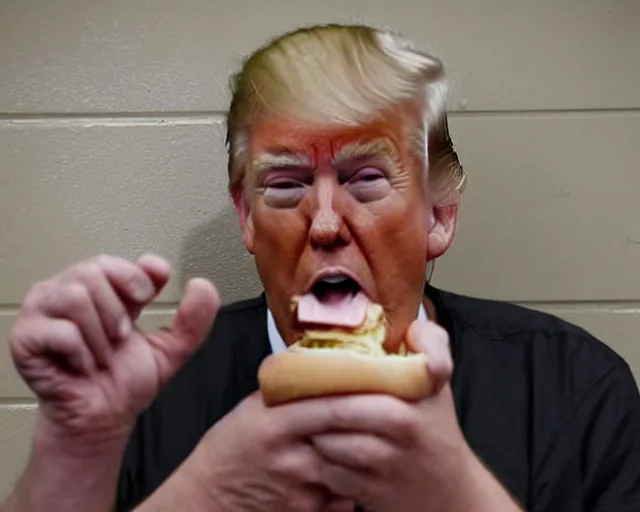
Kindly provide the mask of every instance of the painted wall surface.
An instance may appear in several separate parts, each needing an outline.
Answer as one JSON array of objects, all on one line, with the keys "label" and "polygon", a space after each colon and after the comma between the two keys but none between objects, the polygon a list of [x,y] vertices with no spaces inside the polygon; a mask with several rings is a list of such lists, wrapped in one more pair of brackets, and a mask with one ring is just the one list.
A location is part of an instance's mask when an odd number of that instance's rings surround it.
[{"label": "painted wall surface", "polygon": [[[228,78],[246,54],[272,36],[303,24],[334,21],[362,21],[395,28],[444,59],[452,82],[451,130],[470,179],[455,245],[435,267],[434,284],[460,293],[513,301],[556,314],[585,327],[624,356],[640,378],[640,63],[640,3],[636,0],[595,1],[463,0],[348,0],[317,2],[287,0],[259,1],[145,0],[133,3],[125,0],[0,0],[0,336],[5,339],[28,285],[77,260],[105,251],[131,259],[151,250],[170,259],[177,275],[141,321],[148,326],[164,324],[172,313],[186,278],[202,274],[216,281],[226,302],[257,294],[261,287],[251,261],[242,247],[238,226],[226,193],[223,115],[228,103]],[[33,397],[15,374],[5,347],[0,354],[0,498],[13,486],[28,454],[34,409]]]}]

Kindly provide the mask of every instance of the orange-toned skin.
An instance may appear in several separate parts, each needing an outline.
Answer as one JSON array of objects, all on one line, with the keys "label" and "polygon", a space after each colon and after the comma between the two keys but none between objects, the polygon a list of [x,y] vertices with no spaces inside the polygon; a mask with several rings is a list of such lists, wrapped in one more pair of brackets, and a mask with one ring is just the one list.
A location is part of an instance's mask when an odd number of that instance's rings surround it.
[{"label": "orange-toned skin", "polygon": [[[291,312],[291,297],[306,292],[315,273],[326,267],[343,267],[355,274],[372,300],[383,306],[389,323],[386,348],[394,352],[403,340],[410,323],[415,319],[422,298],[427,260],[445,251],[452,236],[451,219],[444,219],[446,226],[433,236],[429,234],[430,205],[423,182],[422,164],[412,150],[410,133],[415,121],[412,112],[400,107],[386,114],[378,122],[356,127],[319,127],[293,123],[287,119],[258,123],[252,126],[251,150],[253,161],[264,162],[265,154],[295,155],[298,161],[309,160],[293,169],[274,167],[245,176],[244,191],[237,191],[235,198],[247,248],[255,257],[258,270],[267,290],[269,305],[286,342],[291,345],[302,334]],[[333,158],[347,145],[375,141],[386,142],[395,154],[395,160],[381,151],[375,151],[367,157],[336,165]],[[441,236],[446,227],[450,236]],[[290,189],[277,189],[285,185]]]}]

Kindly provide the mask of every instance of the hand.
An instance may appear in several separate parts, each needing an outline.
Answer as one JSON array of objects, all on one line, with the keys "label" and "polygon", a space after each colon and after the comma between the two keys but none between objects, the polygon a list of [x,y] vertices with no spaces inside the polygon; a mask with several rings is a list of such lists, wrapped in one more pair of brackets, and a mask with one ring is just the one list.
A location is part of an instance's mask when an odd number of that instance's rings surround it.
[{"label": "hand", "polygon": [[[232,512],[353,512],[353,500],[338,499],[321,484],[322,460],[309,443],[309,435],[324,431],[330,420],[331,413],[324,402],[311,400],[270,408],[265,405],[258,391],[243,401],[208,432],[183,466],[174,476],[173,489],[171,480],[139,510],[164,510],[163,504],[186,503],[175,488],[180,486],[192,488],[195,481],[201,494],[207,494],[206,499],[196,498],[198,505],[209,510]],[[165,509],[172,510],[172,504]]]},{"label": "hand", "polygon": [[334,432],[313,436],[313,445],[328,463],[323,468],[322,481],[337,495],[354,499],[370,512],[460,510],[456,505],[464,483],[463,476],[467,468],[476,468],[472,454],[459,427],[449,382],[453,366],[449,350],[447,333],[436,324],[415,322],[408,332],[407,341],[412,350],[425,352],[429,360],[429,372],[434,384],[434,394],[420,403],[412,404],[387,396],[356,396],[336,398],[331,405],[334,421]]},{"label": "hand", "polygon": [[185,295],[174,318],[172,328],[144,334],[133,324],[144,307],[155,298],[170,278],[170,266],[159,257],[145,256],[135,263],[109,256],[100,256],[75,265],[55,276],[32,287],[25,299],[10,336],[10,349],[16,369],[36,396],[40,405],[37,435],[57,439],[72,439],[75,447],[89,447],[115,437],[126,439],[137,417],[208,333],[219,307],[217,290],[205,280],[195,279],[188,284]]}]

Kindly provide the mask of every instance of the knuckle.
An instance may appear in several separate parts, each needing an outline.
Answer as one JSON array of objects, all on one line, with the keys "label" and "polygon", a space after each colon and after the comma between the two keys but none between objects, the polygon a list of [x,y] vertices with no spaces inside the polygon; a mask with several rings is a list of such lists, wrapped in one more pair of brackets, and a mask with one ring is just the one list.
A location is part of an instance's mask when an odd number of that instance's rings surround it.
[{"label": "knuckle", "polygon": [[100,267],[107,265],[113,260],[112,256],[106,253],[101,253],[88,260],[92,263]]},{"label": "knuckle", "polygon": [[84,341],[82,334],[78,325],[70,321],[66,321],[59,325],[59,331],[58,333],[60,338],[63,338],[72,344],[79,343]]},{"label": "knuckle", "polygon": [[84,263],[77,266],[75,272],[78,279],[84,283],[90,284],[101,278],[102,272],[101,267],[97,263],[93,261],[89,261]]},{"label": "knuckle", "polygon": [[127,265],[123,265],[118,269],[118,273],[124,285],[127,286],[130,290],[136,287],[143,287],[147,284],[146,280],[146,276],[142,270],[138,268]]},{"label": "knuckle", "polygon": [[42,294],[47,287],[47,285],[48,281],[37,281],[31,285],[28,291],[27,295],[38,295]]},{"label": "knuckle", "polygon": [[104,253],[94,257],[94,263],[103,269],[108,269],[113,272],[117,272],[119,274],[128,276],[135,274],[135,264],[124,258]]},{"label": "knuckle", "polygon": [[10,330],[9,335],[9,343],[11,348],[14,349],[22,345],[27,337],[27,333],[25,327],[25,323],[18,319],[13,325]]},{"label": "knuckle", "polygon": [[339,427],[343,425],[348,422],[350,416],[351,404],[349,400],[345,400],[335,401],[332,400],[327,402],[327,411],[330,423],[332,425]]},{"label": "knuckle", "polygon": [[41,302],[43,298],[47,295],[48,291],[48,282],[44,281],[38,281],[30,286],[23,300],[22,305],[22,309],[25,311],[29,311],[37,308]]},{"label": "knuckle", "polygon": [[134,274],[135,267],[133,263],[123,258],[103,253],[93,258],[92,263],[96,265],[103,273],[111,275],[125,276],[126,277]]},{"label": "knuckle", "polygon": [[274,462],[274,466],[277,473],[283,475],[302,475],[306,474],[305,469],[308,469],[308,464],[300,454],[295,452],[286,452],[277,456]]},{"label": "knuckle", "polygon": [[412,438],[416,431],[416,423],[412,415],[404,411],[389,411],[388,419],[391,429],[395,432],[398,437],[407,438]]},{"label": "knuckle", "polygon": [[73,308],[84,309],[87,305],[89,301],[89,293],[85,286],[76,282],[74,282],[67,285],[62,292],[63,300],[62,302],[67,306]]},{"label": "knuckle", "polygon": [[386,465],[387,459],[386,455],[383,450],[371,443],[361,443],[354,452],[355,463],[362,467],[370,468],[372,467],[376,468],[381,466],[383,467]]},{"label": "knuckle", "polygon": [[86,343],[78,325],[70,321],[64,321],[55,326],[55,332],[51,332],[51,339],[55,340],[54,344],[59,347],[64,347],[75,353],[80,352]]},{"label": "knuckle", "polygon": [[263,419],[263,423],[259,432],[258,437],[261,442],[266,445],[274,443],[278,439],[282,437],[283,433],[282,423],[278,419],[276,415],[269,413],[268,411]]}]

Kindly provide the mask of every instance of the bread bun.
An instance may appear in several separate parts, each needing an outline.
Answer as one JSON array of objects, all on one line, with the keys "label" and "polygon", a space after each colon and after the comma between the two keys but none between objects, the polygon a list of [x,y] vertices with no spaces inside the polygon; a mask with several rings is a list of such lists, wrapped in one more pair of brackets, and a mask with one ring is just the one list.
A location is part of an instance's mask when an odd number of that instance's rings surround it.
[{"label": "bread bun", "polygon": [[301,399],[340,394],[371,393],[388,394],[407,401],[417,401],[427,396],[431,392],[426,355],[407,352],[405,345],[401,346],[399,353],[388,353],[382,348],[386,333],[383,311],[379,305],[370,304],[364,322],[357,329],[347,329],[336,327],[329,329],[310,329],[305,332],[303,339],[289,347],[287,351],[269,356],[262,362],[258,371],[258,381],[265,403],[270,406],[281,404]]},{"label": "bread bun", "polygon": [[268,356],[260,366],[258,377],[261,391],[266,405],[275,405],[300,399],[339,394],[356,393],[372,393],[389,394],[408,401],[418,401],[430,393],[430,386],[426,366],[426,357],[422,355],[405,357],[376,357],[352,353],[346,350],[333,349],[325,351],[321,350],[305,352],[285,352]]}]

